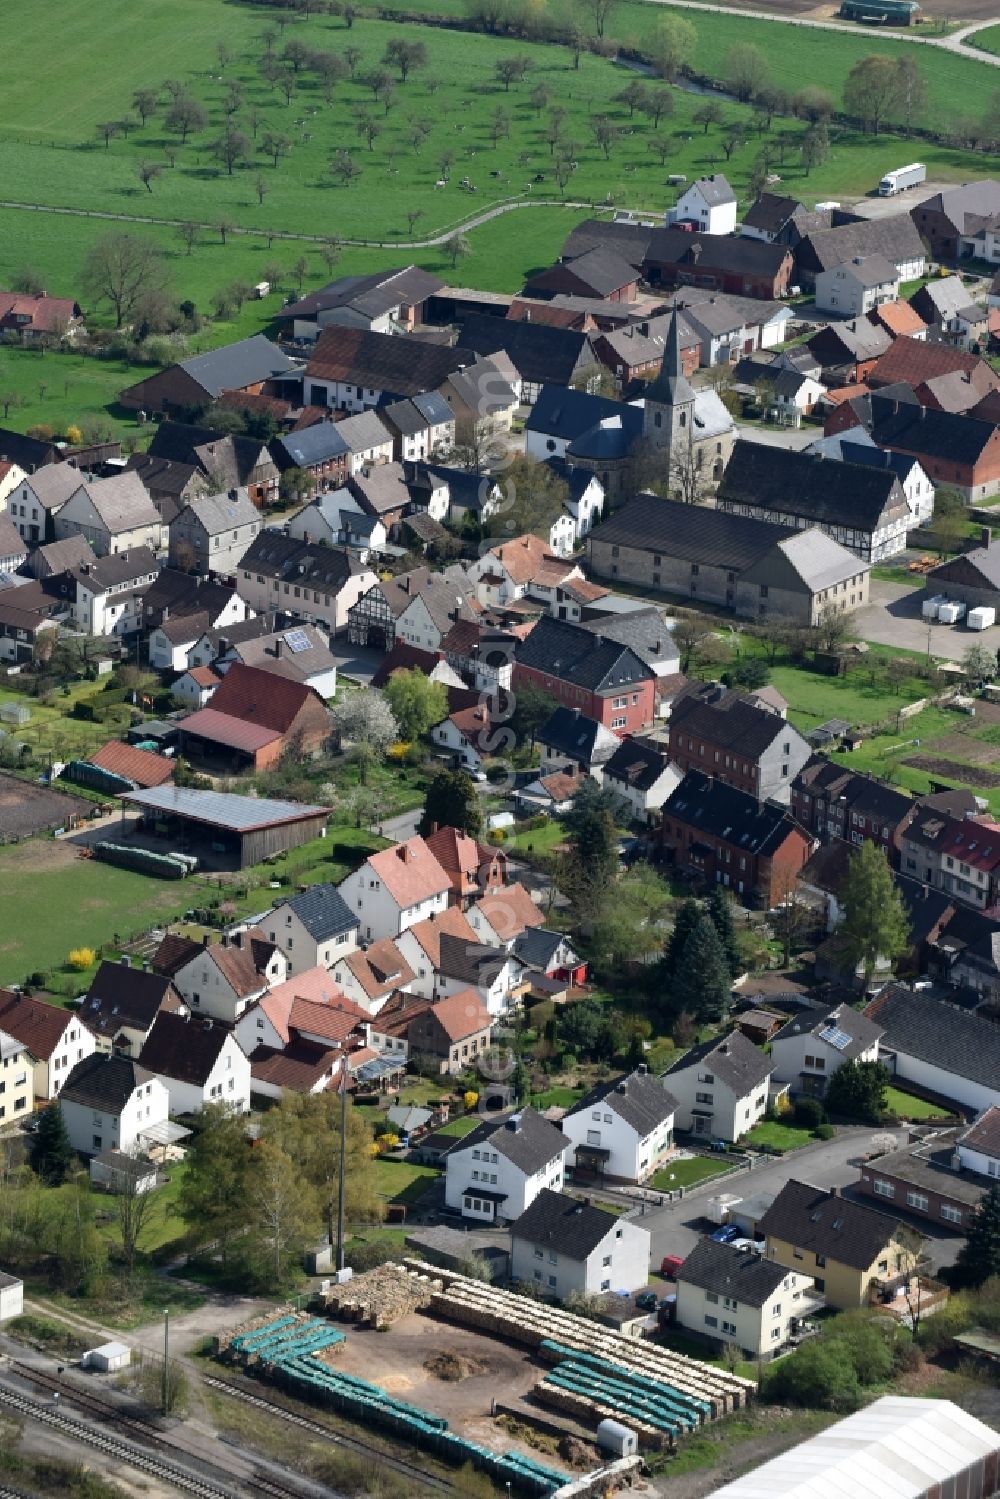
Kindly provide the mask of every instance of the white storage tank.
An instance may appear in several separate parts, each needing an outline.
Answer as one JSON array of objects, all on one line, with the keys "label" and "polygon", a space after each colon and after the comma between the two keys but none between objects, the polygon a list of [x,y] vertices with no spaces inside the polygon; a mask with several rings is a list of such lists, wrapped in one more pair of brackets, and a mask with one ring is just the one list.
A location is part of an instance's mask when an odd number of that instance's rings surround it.
[{"label": "white storage tank", "polygon": [[996,608],[989,606],[980,606],[971,609],[968,613],[966,621],[968,628],[975,631],[982,631],[994,625],[996,620]]},{"label": "white storage tank", "polygon": [[942,604],[946,602],[946,595],[935,595],[926,599],[922,605],[922,616],[924,619],[931,620],[937,619],[939,610]]},{"label": "white storage tank", "polygon": [[939,622],[946,624],[956,624],[965,612],[965,606],[953,601],[948,601],[939,607],[937,618]]},{"label": "white storage tank", "polygon": [[613,1419],[605,1418],[598,1425],[596,1436],[598,1446],[602,1451],[612,1453],[620,1458],[636,1455],[638,1448],[636,1431]]}]

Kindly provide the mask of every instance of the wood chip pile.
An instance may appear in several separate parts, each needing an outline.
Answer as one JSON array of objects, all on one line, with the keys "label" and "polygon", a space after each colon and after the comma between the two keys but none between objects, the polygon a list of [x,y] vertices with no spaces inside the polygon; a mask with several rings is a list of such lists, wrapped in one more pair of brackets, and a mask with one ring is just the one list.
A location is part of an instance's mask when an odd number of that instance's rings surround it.
[{"label": "wood chip pile", "polygon": [[362,1273],[339,1285],[333,1284],[322,1296],[325,1313],[383,1330],[412,1312],[429,1307],[435,1291],[442,1287],[432,1266],[421,1266],[419,1270],[412,1270],[397,1263],[389,1262]]}]

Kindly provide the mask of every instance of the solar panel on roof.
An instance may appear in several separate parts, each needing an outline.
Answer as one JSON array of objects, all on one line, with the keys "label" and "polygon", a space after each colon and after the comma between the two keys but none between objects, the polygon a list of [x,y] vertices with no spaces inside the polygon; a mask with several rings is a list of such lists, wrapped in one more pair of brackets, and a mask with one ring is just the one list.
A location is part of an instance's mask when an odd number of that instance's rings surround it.
[{"label": "solar panel on roof", "polygon": [[827,1026],[817,1034],[820,1039],[835,1047],[838,1051],[843,1051],[850,1043],[852,1038],[848,1033],[835,1026]]},{"label": "solar panel on roof", "polygon": [[298,653],[309,650],[311,648],[309,640],[304,630],[300,629],[293,629],[285,634],[284,638],[290,650],[294,653]]}]

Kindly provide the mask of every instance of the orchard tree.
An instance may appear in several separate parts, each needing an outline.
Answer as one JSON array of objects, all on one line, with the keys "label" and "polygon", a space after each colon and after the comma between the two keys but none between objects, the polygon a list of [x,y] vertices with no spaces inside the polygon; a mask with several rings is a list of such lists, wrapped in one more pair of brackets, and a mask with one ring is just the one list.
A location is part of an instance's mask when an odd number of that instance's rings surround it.
[{"label": "orchard tree", "polygon": [[139,178],[150,194],[153,190],[152,184],[162,175],[162,168],[157,164],[144,162],[139,164],[138,173]]},{"label": "orchard tree", "polygon": [[911,940],[909,919],[883,849],[867,839],[850,856],[843,894],[844,917],[838,932],[852,967],[862,966],[864,987],[868,988],[880,958],[891,965],[908,950]]},{"label": "orchard tree", "polygon": [[449,237],[442,248],[454,271],[459,260],[464,260],[472,254],[472,246],[467,236],[461,233],[456,233]]},{"label": "orchard tree", "polygon": [[721,123],[724,117],[720,104],[711,101],[698,107],[692,114],[692,122],[703,126],[703,135],[707,135],[710,127]]},{"label": "orchard tree", "polygon": [[422,41],[411,41],[403,37],[391,39],[386,46],[382,60],[387,65],[394,66],[398,69],[401,83],[405,84],[412,70],[426,66],[428,59],[427,49]]},{"label": "orchard tree", "polygon": [[147,122],[156,112],[159,100],[156,89],[142,88],[134,92],[132,98],[132,108],[139,116],[142,125],[145,126]]},{"label": "orchard tree", "polygon": [[182,143],[186,143],[189,135],[200,131],[207,127],[208,119],[206,111],[199,101],[186,94],[181,94],[175,98],[166,115],[164,122],[166,129],[172,133],[180,135]]},{"label": "orchard tree", "polygon": [[165,279],[159,247],[152,242],[127,232],[115,231],[101,237],[93,246],[85,261],[80,282],[86,295],[92,303],[109,302],[114,314],[116,328],[121,328],[144,294],[164,288]]}]

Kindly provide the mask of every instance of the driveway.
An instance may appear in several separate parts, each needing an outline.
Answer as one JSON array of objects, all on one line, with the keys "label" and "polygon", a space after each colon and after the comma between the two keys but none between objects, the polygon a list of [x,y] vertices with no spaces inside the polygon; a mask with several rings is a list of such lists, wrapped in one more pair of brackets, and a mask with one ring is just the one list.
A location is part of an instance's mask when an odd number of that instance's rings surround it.
[{"label": "driveway", "polygon": [[978,632],[970,631],[963,622],[953,625],[925,621],[921,616],[921,606],[928,593],[921,587],[872,579],[870,586],[870,604],[854,615],[859,637],[869,642],[926,653],[942,660],[959,661],[972,644],[980,644],[993,651],[1000,650],[1000,625]]},{"label": "driveway", "polygon": [[[858,1180],[860,1156],[866,1154],[874,1134],[884,1139],[887,1132],[869,1127],[846,1127],[832,1141],[818,1141],[783,1157],[769,1158],[766,1163],[721,1179],[714,1188],[708,1185],[686,1194],[684,1198],[661,1208],[651,1208],[636,1214],[634,1220],[651,1233],[651,1262],[655,1267],[666,1254],[686,1257],[704,1233],[703,1215],[707,1213],[709,1199],[718,1192],[748,1197],[764,1193],[777,1194],[789,1179],[799,1179],[819,1188],[846,1187]],[[939,1257],[936,1239],[930,1255],[936,1264],[950,1264],[961,1238],[950,1234],[943,1241]],[[892,1132],[900,1145],[906,1142],[904,1131]]]},{"label": "driveway", "polygon": [[331,641],[331,650],[336,660],[338,673],[342,673],[367,686],[373,676],[385,659],[385,653],[378,650],[354,645],[347,641],[346,637],[339,637]]}]

